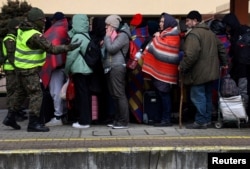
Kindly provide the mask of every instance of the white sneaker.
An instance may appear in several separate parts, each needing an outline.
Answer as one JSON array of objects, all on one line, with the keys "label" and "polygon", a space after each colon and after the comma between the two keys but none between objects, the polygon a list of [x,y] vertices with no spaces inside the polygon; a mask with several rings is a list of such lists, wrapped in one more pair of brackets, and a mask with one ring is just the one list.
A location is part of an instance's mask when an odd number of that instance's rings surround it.
[{"label": "white sneaker", "polygon": [[91,126],[89,125],[82,125],[77,122],[75,123],[74,124],[73,122],[72,127],[77,128],[84,129],[85,128],[89,128]]},{"label": "white sneaker", "polygon": [[128,127],[129,126],[121,125],[115,125],[111,128],[114,129],[127,129]]},{"label": "white sneaker", "polygon": [[53,118],[48,122],[44,125],[48,127],[55,126],[63,125],[63,124],[61,119],[57,120],[55,116],[54,118]]},{"label": "white sneaker", "polygon": [[112,124],[107,124],[107,127],[113,127],[114,126],[113,122]]}]

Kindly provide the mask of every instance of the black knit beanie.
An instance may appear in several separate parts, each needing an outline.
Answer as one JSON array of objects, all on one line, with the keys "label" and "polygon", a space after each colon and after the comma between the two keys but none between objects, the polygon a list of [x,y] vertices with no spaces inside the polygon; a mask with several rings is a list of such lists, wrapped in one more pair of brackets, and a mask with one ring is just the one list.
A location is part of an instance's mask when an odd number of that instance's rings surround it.
[{"label": "black knit beanie", "polygon": [[196,19],[199,23],[200,22],[202,21],[202,17],[200,13],[198,11],[192,10],[194,11],[190,11],[187,16],[186,18],[192,19]]},{"label": "black knit beanie", "polygon": [[28,13],[27,17],[28,21],[33,22],[38,20],[46,18],[45,17],[44,13],[41,9],[34,7],[33,8],[32,7]]}]

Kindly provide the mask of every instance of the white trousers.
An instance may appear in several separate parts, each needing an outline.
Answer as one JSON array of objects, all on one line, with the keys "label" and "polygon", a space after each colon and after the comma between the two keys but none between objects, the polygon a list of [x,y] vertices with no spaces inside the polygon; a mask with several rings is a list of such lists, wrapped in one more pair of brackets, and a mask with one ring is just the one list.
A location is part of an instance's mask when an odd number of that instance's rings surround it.
[{"label": "white trousers", "polygon": [[66,111],[66,103],[62,98],[61,100],[60,93],[61,89],[64,84],[66,80],[65,76],[64,69],[57,69],[52,72],[52,73],[49,85],[50,94],[51,94],[54,104],[54,108],[55,110],[54,115],[57,116],[62,116]]}]

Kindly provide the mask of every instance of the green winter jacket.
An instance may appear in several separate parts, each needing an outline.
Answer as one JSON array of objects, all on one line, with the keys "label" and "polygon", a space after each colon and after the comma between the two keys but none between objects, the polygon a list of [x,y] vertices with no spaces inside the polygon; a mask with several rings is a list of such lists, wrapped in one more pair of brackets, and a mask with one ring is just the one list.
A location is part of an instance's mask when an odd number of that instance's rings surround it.
[{"label": "green winter jacket", "polygon": [[201,23],[197,25],[187,34],[184,46],[184,55],[183,59],[180,63],[179,67],[182,74],[184,84],[189,85],[196,85],[203,84],[207,82],[215,80],[219,78],[219,68],[220,64],[224,66],[227,65],[227,61],[226,57],[227,57],[226,51],[223,45],[213,32],[209,29],[205,23]]},{"label": "green winter jacket", "polygon": [[68,32],[70,39],[71,37],[71,42],[80,41],[81,41],[81,43],[80,47],[79,47],[74,50],[67,53],[67,57],[65,67],[65,73],[68,74],[73,74],[77,73],[88,74],[92,73],[92,71],[86,63],[81,54],[85,54],[89,41],[83,34],[87,35],[89,38],[89,33],[88,35],[89,29],[89,23],[87,15],[81,14],[77,14],[73,16],[72,21],[72,29]]}]

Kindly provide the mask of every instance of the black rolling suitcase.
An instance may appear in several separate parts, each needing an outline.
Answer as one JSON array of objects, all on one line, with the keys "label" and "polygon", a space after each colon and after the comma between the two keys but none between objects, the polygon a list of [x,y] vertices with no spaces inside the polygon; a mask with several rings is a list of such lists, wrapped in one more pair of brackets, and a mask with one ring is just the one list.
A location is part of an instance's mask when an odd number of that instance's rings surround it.
[{"label": "black rolling suitcase", "polygon": [[143,119],[144,123],[151,125],[154,125],[152,124],[160,122],[161,116],[160,118],[161,111],[160,107],[161,107],[160,99],[156,92],[157,91],[145,91],[143,97]]}]

